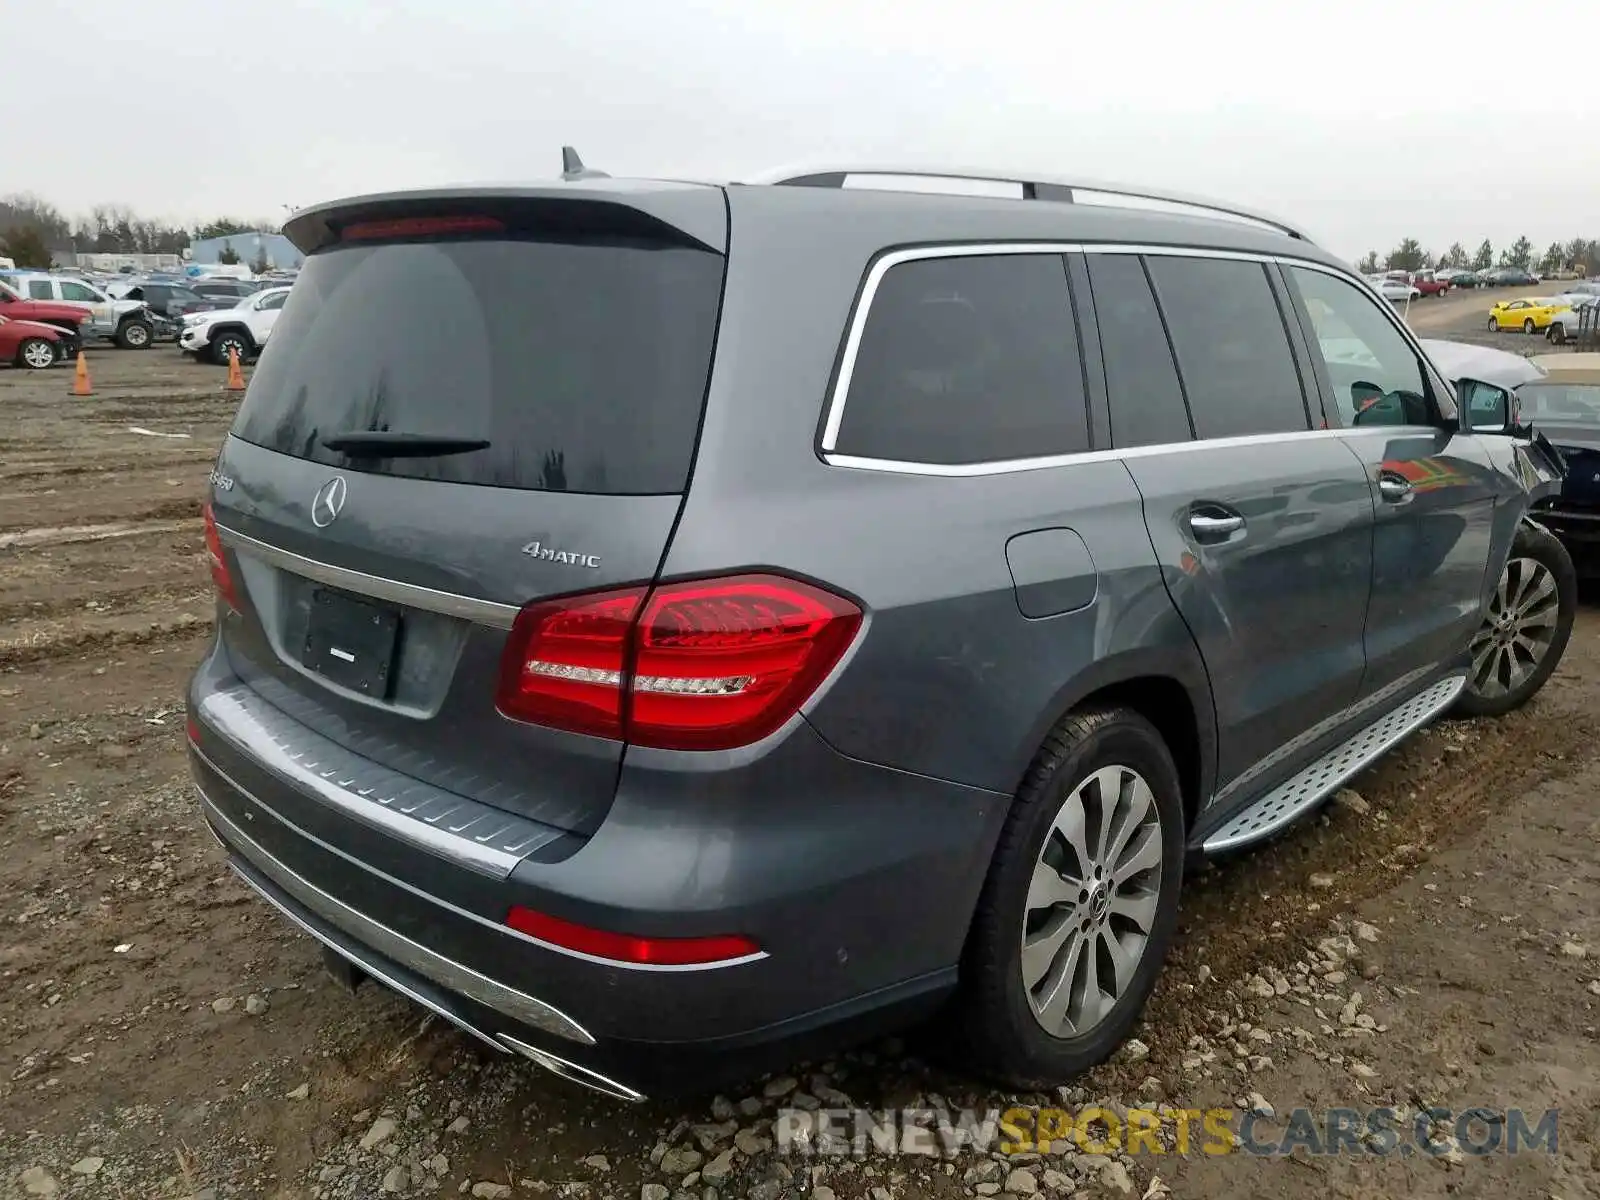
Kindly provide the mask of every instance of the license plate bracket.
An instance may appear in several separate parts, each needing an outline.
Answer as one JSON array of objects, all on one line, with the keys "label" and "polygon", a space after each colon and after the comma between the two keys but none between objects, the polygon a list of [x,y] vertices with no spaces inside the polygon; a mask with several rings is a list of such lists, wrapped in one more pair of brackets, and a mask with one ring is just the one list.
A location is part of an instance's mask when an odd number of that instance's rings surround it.
[{"label": "license plate bracket", "polygon": [[313,591],[301,661],[308,669],[341,686],[378,700],[389,696],[400,629],[399,613],[327,588]]}]

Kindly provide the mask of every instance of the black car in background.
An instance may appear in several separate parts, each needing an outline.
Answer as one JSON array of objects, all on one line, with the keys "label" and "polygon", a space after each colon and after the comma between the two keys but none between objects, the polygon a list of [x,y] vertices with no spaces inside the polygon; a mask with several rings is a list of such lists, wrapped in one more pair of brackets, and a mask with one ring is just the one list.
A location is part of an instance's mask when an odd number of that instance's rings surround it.
[{"label": "black car in background", "polygon": [[124,298],[141,300],[156,314],[178,320],[190,313],[232,307],[236,300],[225,297],[207,296],[181,283],[148,281],[137,283],[122,293]]},{"label": "black car in background", "polygon": [[1531,515],[1565,543],[1581,576],[1600,577],[1600,372],[1594,372],[1592,378],[1566,378],[1563,373],[1521,385],[1516,389],[1520,417],[1555,445],[1566,465],[1566,474],[1560,494],[1538,502]]}]

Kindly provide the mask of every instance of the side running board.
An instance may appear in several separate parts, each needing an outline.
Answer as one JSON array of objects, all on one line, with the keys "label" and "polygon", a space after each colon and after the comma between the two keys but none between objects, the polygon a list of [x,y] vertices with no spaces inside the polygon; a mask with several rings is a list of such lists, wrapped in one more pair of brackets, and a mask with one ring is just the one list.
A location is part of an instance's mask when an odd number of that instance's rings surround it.
[{"label": "side running board", "polygon": [[1237,849],[1275,835],[1422,726],[1433,720],[1453,703],[1465,685],[1466,677],[1463,673],[1440,680],[1365,727],[1241,811],[1203,842],[1203,852],[1213,854]]}]

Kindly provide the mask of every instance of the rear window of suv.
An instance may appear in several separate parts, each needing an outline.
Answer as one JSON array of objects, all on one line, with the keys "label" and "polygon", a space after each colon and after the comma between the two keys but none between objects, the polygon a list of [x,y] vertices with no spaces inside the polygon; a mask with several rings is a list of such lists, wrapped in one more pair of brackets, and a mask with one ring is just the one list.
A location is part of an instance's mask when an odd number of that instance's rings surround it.
[{"label": "rear window of suv", "polygon": [[[233,427],[234,436],[274,451],[351,470],[450,482],[534,490],[619,494],[674,494],[686,485],[710,368],[724,259],[709,251],[641,241],[492,239],[343,246],[309,256],[275,325]],[[323,445],[321,439],[354,432],[391,432],[487,440],[489,448],[431,457],[350,458]]]}]

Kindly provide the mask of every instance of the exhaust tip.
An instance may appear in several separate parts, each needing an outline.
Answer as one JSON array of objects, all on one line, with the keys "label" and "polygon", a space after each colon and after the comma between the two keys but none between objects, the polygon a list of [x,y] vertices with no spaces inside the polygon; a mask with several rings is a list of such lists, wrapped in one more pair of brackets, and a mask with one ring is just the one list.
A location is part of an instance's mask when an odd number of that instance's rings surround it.
[{"label": "exhaust tip", "polygon": [[635,1103],[643,1102],[647,1098],[640,1092],[589,1068],[576,1064],[521,1041],[509,1035],[499,1034],[499,1040],[511,1049],[544,1068],[561,1077],[613,1098]]}]

